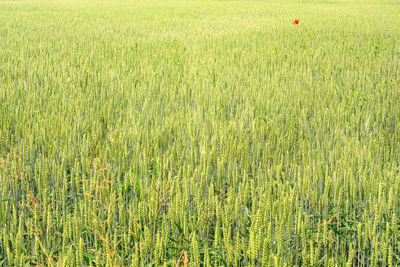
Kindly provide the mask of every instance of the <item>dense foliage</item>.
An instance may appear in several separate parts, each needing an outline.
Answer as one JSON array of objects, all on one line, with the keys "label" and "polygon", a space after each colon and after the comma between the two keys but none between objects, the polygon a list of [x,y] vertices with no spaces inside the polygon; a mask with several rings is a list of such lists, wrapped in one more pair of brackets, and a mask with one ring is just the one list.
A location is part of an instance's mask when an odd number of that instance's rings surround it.
[{"label": "dense foliage", "polygon": [[[0,265],[93,266],[159,265],[220,266],[394,266],[400,263],[399,213],[400,209],[400,6],[398,1],[212,1],[21,1],[0,1]],[[301,20],[298,25],[291,24],[295,18]]]}]

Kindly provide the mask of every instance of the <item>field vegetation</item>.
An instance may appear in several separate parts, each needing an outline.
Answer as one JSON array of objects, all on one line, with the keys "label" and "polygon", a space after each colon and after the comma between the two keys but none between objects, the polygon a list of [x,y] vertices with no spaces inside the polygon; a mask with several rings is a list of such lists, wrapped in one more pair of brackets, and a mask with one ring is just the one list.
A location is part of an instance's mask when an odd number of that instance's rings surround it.
[{"label": "field vegetation", "polygon": [[[0,0],[0,266],[383,266],[399,266],[400,258],[400,97],[400,1],[173,1],[167,0],[133,1]],[[297,18],[300,24],[291,24]]]}]

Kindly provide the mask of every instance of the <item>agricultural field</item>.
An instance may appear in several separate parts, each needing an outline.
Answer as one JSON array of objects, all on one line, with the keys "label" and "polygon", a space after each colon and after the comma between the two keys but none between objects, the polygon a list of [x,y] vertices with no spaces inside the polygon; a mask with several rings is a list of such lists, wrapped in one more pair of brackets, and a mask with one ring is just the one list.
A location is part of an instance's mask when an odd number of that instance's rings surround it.
[{"label": "agricultural field", "polygon": [[400,53],[400,0],[359,1],[311,0],[264,1],[130,0],[0,0],[0,266],[362,266],[400,266]]}]

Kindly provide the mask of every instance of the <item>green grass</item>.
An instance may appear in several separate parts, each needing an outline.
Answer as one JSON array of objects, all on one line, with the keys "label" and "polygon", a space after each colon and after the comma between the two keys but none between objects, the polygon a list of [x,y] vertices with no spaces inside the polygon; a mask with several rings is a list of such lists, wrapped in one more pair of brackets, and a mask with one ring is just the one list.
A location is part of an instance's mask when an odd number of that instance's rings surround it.
[{"label": "green grass", "polygon": [[[51,1],[0,1],[0,266],[40,265],[45,266],[141,266],[145,265],[236,266],[394,266],[400,264],[400,238],[399,233],[400,193],[400,1]],[[300,25],[292,25],[293,19],[300,19]]]}]

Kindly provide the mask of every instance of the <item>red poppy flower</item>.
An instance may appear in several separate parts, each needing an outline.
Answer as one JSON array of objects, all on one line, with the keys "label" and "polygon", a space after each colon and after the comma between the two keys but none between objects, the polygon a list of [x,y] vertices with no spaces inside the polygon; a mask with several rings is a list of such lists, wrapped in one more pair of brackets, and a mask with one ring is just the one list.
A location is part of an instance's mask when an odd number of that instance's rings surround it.
[{"label": "red poppy flower", "polygon": [[299,20],[297,18],[295,21],[294,19],[293,25],[298,24],[299,24]]}]

